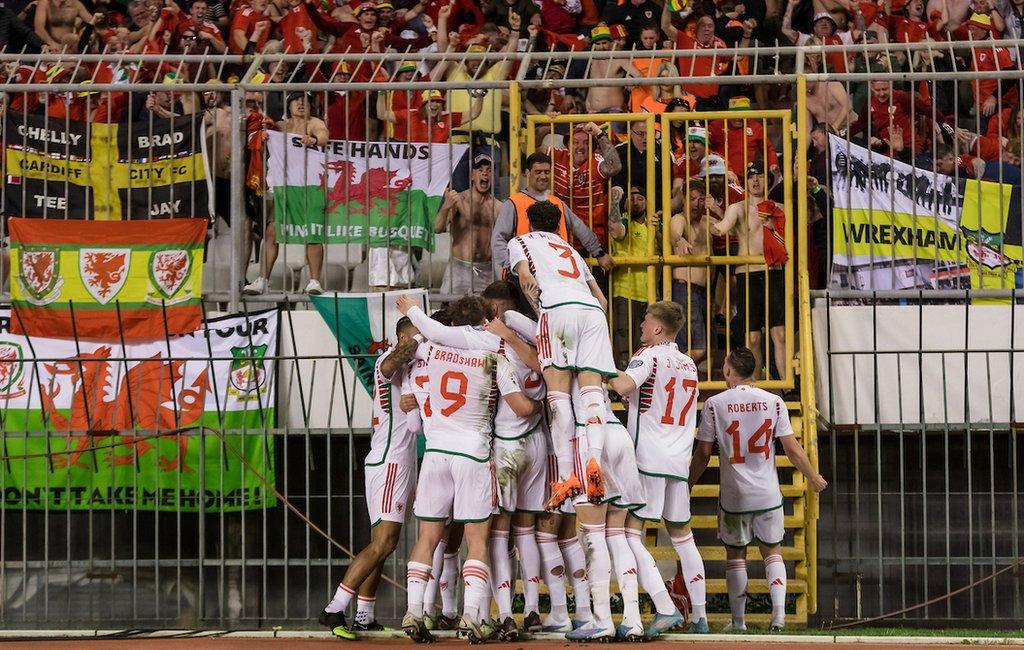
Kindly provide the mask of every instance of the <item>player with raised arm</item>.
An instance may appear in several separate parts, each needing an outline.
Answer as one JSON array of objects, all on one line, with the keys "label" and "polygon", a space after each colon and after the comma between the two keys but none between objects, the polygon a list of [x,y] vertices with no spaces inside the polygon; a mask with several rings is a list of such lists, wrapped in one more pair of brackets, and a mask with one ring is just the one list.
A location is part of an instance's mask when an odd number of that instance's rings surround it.
[{"label": "player with raised arm", "polygon": [[606,398],[601,379],[616,375],[605,313],[607,301],[579,254],[556,234],[561,213],[554,204],[540,200],[526,210],[532,232],[510,239],[508,246],[510,269],[518,276],[521,287],[539,312],[538,351],[546,385],[551,418],[551,438],[557,462],[558,477],[552,484],[552,493],[547,509],[557,508],[564,500],[582,493],[583,486],[574,469],[571,445],[573,418],[570,394],[574,379],[578,383],[585,408],[590,457],[586,465],[587,497],[598,504],[605,494],[600,463],[605,438]]},{"label": "player with raised arm", "polygon": [[[353,558],[332,599],[320,614],[319,622],[332,630],[335,636],[349,640],[357,638],[353,632],[383,629],[374,619],[373,606],[383,564],[396,548],[407,511],[408,500],[412,489],[415,464],[415,431],[419,426],[408,426],[407,410],[416,420],[415,403],[410,410],[401,408],[400,399],[403,387],[407,381],[409,364],[418,348],[417,331],[408,318],[401,318],[396,325],[397,345],[377,358],[374,368],[371,447],[365,459],[366,500],[372,530],[370,543]],[[344,613],[358,592],[355,625],[348,625]]]},{"label": "player with raised arm", "polygon": [[[499,394],[517,416],[527,418],[538,412],[540,404],[525,396],[509,362],[501,352],[463,350],[428,342],[418,348],[413,372],[417,397],[423,418],[426,444],[413,511],[420,521],[419,538],[411,551],[407,575],[408,609],[402,624],[403,630],[416,642],[428,642],[434,640],[424,623],[423,594],[432,569],[431,563],[435,550],[445,533],[447,519],[463,524],[468,553],[462,572],[465,590],[463,614],[458,631],[475,643],[486,640],[480,628],[481,610],[490,595],[488,540],[492,512],[498,503],[491,463],[491,441],[494,431],[494,419]],[[453,326],[479,325],[489,312],[486,303],[478,297],[465,297],[452,304],[449,310]]]},{"label": "player with raised arm", "polygon": [[640,326],[642,347],[637,350],[625,370],[608,382],[610,388],[629,400],[627,427],[634,441],[637,461],[646,496],[646,505],[631,512],[627,522],[629,544],[637,560],[640,584],[651,596],[656,609],[656,617],[644,635],[653,638],[683,623],[683,618],[669,597],[652,556],[642,542],[644,521],[663,521],[680,561],[692,605],[690,633],[707,633],[705,570],[690,527],[690,503],[687,479],[697,420],[698,374],[693,360],[678,349],[675,338],[685,321],[681,306],[668,300],[650,304]]},{"label": "player with raised arm", "polygon": [[747,583],[746,557],[748,544],[757,541],[763,559],[772,606],[771,632],[783,630],[785,621],[786,569],[779,549],[785,535],[783,501],[775,463],[774,439],[778,438],[787,457],[807,479],[812,490],[817,493],[827,488],[827,482],[814,468],[793,432],[785,403],[781,398],[753,385],[757,364],[753,354],[748,348],[736,348],[726,357],[723,370],[728,389],[705,402],[689,473],[691,482],[696,483],[706,468],[716,441],[719,449],[720,489],[718,520],[718,536],[726,548],[727,560],[726,576],[732,620],[728,630],[745,630],[745,595]]}]

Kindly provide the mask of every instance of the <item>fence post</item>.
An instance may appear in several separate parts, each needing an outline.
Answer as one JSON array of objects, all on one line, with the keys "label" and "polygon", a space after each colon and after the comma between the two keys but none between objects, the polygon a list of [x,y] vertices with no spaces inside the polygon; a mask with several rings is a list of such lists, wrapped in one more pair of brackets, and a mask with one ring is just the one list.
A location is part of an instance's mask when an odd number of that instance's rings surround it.
[{"label": "fence post", "polygon": [[244,173],[245,121],[243,112],[244,106],[244,91],[237,84],[231,91],[230,107],[231,139],[230,197],[232,238],[229,297],[231,313],[239,311],[241,299],[241,287],[244,275],[242,264],[247,263],[246,232],[247,225],[243,186]]}]

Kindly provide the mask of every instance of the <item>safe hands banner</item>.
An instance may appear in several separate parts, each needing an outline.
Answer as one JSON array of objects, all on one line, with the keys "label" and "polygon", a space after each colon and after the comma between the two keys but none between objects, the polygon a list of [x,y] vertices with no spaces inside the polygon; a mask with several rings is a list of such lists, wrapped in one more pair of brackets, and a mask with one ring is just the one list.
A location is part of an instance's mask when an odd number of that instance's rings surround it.
[{"label": "safe hands banner", "polygon": [[832,287],[874,290],[899,289],[1002,289],[1015,287],[1022,259],[1020,215],[1010,210],[1013,189],[1009,184],[953,177],[915,168],[899,161],[830,135],[831,190],[834,199]]}]

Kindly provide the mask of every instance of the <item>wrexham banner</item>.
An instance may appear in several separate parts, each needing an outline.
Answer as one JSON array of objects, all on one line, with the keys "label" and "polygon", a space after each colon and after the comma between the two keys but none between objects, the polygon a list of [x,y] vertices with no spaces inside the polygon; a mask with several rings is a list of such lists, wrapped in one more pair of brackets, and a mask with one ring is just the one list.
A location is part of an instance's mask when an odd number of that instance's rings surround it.
[{"label": "wrexham banner", "polygon": [[347,356],[350,364],[369,394],[373,395],[373,374],[376,358],[389,347],[396,344],[395,325],[402,316],[395,306],[400,295],[409,295],[417,299],[424,310],[428,310],[427,293],[423,288],[382,293],[346,294],[334,293],[311,297],[313,304],[326,322],[338,341],[342,354]]},{"label": "wrexham banner", "polygon": [[873,152],[830,135],[831,183],[834,205],[832,286],[859,289],[1000,289],[1017,287],[1023,255],[1020,216],[1009,211],[1014,190],[1010,184],[959,178],[917,169],[900,161]]},{"label": "wrexham banner", "polygon": [[[276,501],[259,476],[274,484],[273,437],[249,433],[275,425],[274,385],[278,322],[277,310],[214,319],[188,335],[122,345],[119,340],[87,341],[22,337],[10,331],[11,311],[0,307],[0,427],[5,433],[0,439],[5,460],[0,470],[0,487],[5,507],[68,509],[100,508],[198,511],[204,509],[233,510],[274,506]],[[158,437],[158,432],[200,426],[227,432],[223,439],[214,433],[194,431]]]},{"label": "wrexham banner", "polygon": [[10,220],[13,332],[46,337],[108,338],[119,334],[133,340],[193,332],[201,326],[201,302],[203,251],[207,222],[202,219],[177,219],[154,222],[108,222],[18,218]]},{"label": "wrexham banner", "polygon": [[278,239],[287,243],[367,243],[373,246],[414,246],[434,251],[434,217],[440,206],[454,166],[468,150],[468,145],[422,144],[391,142],[331,141],[321,148],[303,145],[296,134],[272,132],[268,134],[269,161],[266,181],[273,192]]},{"label": "wrexham banner", "polygon": [[17,216],[62,219],[118,220],[185,217],[209,218],[211,214],[208,164],[204,153],[203,116],[187,116],[128,124],[99,124],[48,120],[43,116],[24,114],[5,121],[5,214]]}]

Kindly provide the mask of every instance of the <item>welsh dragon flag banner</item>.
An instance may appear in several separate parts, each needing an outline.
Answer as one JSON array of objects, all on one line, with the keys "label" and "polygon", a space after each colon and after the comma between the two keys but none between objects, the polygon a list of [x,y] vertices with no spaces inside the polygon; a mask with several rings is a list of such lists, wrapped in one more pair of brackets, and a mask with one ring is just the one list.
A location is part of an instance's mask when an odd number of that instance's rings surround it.
[{"label": "welsh dragon flag banner", "polygon": [[376,357],[389,347],[396,344],[395,325],[402,315],[396,308],[396,302],[399,296],[408,295],[418,299],[423,309],[428,310],[427,293],[423,288],[379,293],[347,294],[334,293],[311,297],[312,302],[337,338],[342,354],[348,356],[348,360],[366,390],[373,395],[373,374]]},{"label": "welsh dragon flag banner", "polygon": [[10,220],[12,278],[11,293],[13,310],[11,332],[44,337],[110,338],[122,335],[127,339],[154,338],[197,331],[201,325],[201,301],[204,240],[208,221],[204,219],[172,219],[148,221],[91,221],[15,218]]},{"label": "welsh dragon flag banner", "polygon": [[452,170],[468,149],[468,145],[385,142],[331,141],[319,148],[302,144],[297,134],[270,132],[268,137],[269,161],[266,181],[273,192],[278,240],[287,243],[359,243],[380,246],[388,245],[421,247],[429,251],[434,251],[434,218],[441,204]]},{"label": "welsh dragon flag banner", "polygon": [[[186,511],[251,509],[276,505],[275,496],[259,477],[274,485],[274,438],[261,432],[275,424],[274,384],[279,315],[276,310],[211,319],[206,326],[186,335],[122,345],[116,338],[104,341],[28,338],[10,332],[11,309],[0,308],[0,443],[5,461],[0,468],[0,490],[5,508],[182,510]],[[179,435],[158,436],[160,431],[203,426],[223,432],[223,439],[212,431],[189,430]]]}]

